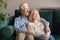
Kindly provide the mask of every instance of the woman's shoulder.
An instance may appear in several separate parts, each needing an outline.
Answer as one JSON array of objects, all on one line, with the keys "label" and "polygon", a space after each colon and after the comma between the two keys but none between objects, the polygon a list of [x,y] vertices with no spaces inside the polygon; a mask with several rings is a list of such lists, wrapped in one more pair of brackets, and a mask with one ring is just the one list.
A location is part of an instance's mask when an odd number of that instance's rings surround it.
[{"label": "woman's shoulder", "polygon": [[38,25],[45,25],[41,22],[39,22]]},{"label": "woman's shoulder", "polygon": [[33,25],[33,22],[29,22],[28,25]]},{"label": "woman's shoulder", "polygon": [[27,23],[30,24],[32,24],[32,22]]}]

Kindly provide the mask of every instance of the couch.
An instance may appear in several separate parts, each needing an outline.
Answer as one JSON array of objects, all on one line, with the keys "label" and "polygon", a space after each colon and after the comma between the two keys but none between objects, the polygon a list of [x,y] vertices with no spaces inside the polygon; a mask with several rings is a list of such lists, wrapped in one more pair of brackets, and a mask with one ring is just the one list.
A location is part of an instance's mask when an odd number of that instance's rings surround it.
[{"label": "couch", "polygon": [[[39,12],[42,18],[47,19],[45,20],[49,21],[50,25],[49,27],[50,27],[52,33],[50,34],[53,35],[56,40],[60,40],[60,10],[59,9],[51,10],[40,10],[39,8]],[[15,16],[11,16],[6,19],[6,21],[4,21],[0,20],[0,40],[15,40],[15,36],[16,36],[14,28],[14,24],[13,26],[14,22],[14,19],[22,14],[21,13],[19,10],[15,10]]]}]

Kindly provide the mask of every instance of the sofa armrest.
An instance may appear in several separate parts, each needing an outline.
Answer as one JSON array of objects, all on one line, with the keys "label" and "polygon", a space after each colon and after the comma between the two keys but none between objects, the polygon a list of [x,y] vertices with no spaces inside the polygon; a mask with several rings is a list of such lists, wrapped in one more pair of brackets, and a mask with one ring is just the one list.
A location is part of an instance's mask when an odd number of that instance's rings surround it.
[{"label": "sofa armrest", "polygon": [[1,31],[1,35],[4,36],[9,36],[13,35],[14,31],[14,28],[11,24],[10,26],[8,26],[0,30]]}]

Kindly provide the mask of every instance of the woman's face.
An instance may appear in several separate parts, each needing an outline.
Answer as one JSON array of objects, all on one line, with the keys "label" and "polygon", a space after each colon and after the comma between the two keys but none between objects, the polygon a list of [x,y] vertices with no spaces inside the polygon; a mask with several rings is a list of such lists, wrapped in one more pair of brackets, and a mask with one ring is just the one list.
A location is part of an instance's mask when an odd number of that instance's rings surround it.
[{"label": "woman's face", "polygon": [[39,18],[39,12],[37,11],[33,11],[32,19],[34,20],[38,20]]}]

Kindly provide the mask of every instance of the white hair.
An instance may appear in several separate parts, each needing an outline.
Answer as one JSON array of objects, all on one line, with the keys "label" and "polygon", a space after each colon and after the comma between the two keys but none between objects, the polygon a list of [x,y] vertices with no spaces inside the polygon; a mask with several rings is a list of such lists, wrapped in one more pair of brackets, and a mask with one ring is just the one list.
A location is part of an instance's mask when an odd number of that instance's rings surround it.
[{"label": "white hair", "polygon": [[28,4],[26,3],[24,3],[20,5],[19,9],[22,10],[24,6],[28,6]]}]

